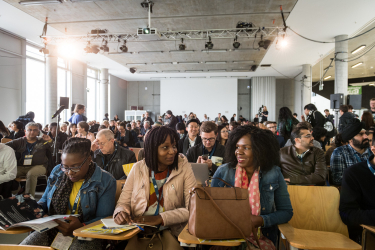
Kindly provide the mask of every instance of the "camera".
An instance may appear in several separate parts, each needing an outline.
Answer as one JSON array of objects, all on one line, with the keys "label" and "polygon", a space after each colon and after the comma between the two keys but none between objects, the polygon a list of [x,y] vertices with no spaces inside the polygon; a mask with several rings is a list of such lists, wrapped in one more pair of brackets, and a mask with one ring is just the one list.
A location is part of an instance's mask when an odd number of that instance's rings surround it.
[{"label": "camera", "polygon": [[263,116],[262,115],[262,110],[264,106],[263,104],[259,109],[258,112],[259,117]]}]

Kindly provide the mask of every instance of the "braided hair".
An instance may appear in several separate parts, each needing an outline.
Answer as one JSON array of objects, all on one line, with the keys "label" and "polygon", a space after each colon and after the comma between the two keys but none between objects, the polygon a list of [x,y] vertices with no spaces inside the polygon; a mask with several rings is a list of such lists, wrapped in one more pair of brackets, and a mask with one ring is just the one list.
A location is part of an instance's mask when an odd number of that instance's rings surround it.
[{"label": "braided hair", "polygon": [[274,134],[270,130],[266,130],[253,126],[246,125],[244,126],[240,126],[235,129],[230,133],[226,146],[225,158],[227,162],[231,162],[232,166],[236,166],[238,162],[235,152],[237,143],[244,135],[249,135],[251,143],[251,148],[253,156],[253,165],[257,167],[260,166],[260,171],[266,171],[270,170],[274,166],[280,166],[279,144]]},{"label": "braided hair", "polygon": [[89,139],[83,138],[79,138],[73,137],[75,138],[70,138],[70,139],[65,141],[65,142],[63,145],[63,149],[62,153],[65,154],[79,154],[83,156],[84,157],[91,155],[91,142]]},{"label": "braided hair", "polygon": [[[145,161],[148,168],[154,172],[158,172],[158,147],[165,142],[168,136],[169,136],[172,144],[176,142],[176,148],[179,140],[179,136],[176,131],[170,128],[163,126],[155,127],[150,130],[145,137],[144,148]],[[176,153],[173,164],[169,166],[169,170],[178,170],[178,153]]]}]

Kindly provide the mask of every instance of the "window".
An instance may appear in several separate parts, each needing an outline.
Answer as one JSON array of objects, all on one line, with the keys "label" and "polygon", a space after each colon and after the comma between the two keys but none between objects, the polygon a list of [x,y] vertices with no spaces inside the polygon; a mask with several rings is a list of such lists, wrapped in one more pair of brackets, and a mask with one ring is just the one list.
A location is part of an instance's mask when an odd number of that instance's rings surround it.
[{"label": "window", "polygon": [[[57,82],[57,90],[58,104],[60,107],[60,97],[69,97],[70,104],[71,102],[71,74],[69,62],[61,58],[58,58]],[[70,117],[70,109],[65,109],[60,115],[61,121],[59,122],[62,122],[67,121]]]},{"label": "window", "polygon": [[99,112],[99,102],[100,98],[99,93],[100,95],[99,86],[99,81],[98,77],[99,73],[98,70],[97,70],[89,68],[87,70],[87,103],[86,112],[88,120],[95,120],[100,121],[101,119]]},{"label": "window", "polygon": [[45,69],[45,61],[44,56],[37,48],[27,45],[26,48],[26,53],[27,57],[26,62],[26,112],[33,111],[35,114],[35,121],[42,124],[45,124]]}]

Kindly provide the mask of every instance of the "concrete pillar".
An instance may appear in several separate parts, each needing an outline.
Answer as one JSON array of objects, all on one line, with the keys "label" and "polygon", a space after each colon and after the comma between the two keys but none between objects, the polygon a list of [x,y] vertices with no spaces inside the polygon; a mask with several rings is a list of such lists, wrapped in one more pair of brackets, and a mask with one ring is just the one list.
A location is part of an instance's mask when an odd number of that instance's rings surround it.
[{"label": "concrete pillar", "polygon": [[100,110],[100,115],[99,119],[102,120],[104,116],[105,113],[108,113],[108,86],[109,80],[108,69],[101,69],[100,88],[100,107],[99,112]]},{"label": "concrete pillar", "polygon": [[[348,89],[348,64],[349,63],[337,60],[333,63],[335,63],[335,76],[334,89],[334,93],[340,93],[344,94],[344,98],[343,103],[346,104],[346,101]],[[339,41],[343,40],[348,38],[348,35],[341,35],[335,37],[335,52],[337,56],[336,58],[339,59],[346,59],[348,56],[348,41],[338,42]]]},{"label": "concrete pillar", "polygon": [[57,54],[57,50],[54,46],[50,45],[48,46],[49,54],[46,58],[46,91],[45,95],[46,101],[46,123],[48,124],[52,122],[57,122],[57,119],[52,120],[51,118],[56,111],[58,107],[57,92],[57,62],[58,58]]},{"label": "concrete pillar", "polygon": [[302,110],[304,106],[310,103],[311,103],[312,87],[312,65],[308,64],[305,64],[303,65],[302,74],[303,79],[301,83],[302,85]]}]

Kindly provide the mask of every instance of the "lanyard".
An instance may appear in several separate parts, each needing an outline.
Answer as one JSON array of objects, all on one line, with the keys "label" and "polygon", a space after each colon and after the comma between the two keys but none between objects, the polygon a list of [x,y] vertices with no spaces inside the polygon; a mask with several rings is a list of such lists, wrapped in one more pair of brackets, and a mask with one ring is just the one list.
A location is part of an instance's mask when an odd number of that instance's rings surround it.
[{"label": "lanyard", "polygon": [[71,214],[75,214],[76,211],[78,206],[78,202],[80,198],[80,195],[82,187],[83,187],[85,183],[84,181],[80,189],[80,190],[79,190],[74,202],[73,209],[71,207],[70,201],[69,203],[68,201],[69,205],[69,209],[71,212]]},{"label": "lanyard", "polygon": [[[209,158],[210,160],[213,155],[216,149],[216,141],[215,144],[210,154],[209,153]],[[203,155],[205,151],[206,150],[202,142],[203,151],[202,149]]]},{"label": "lanyard", "polygon": [[[152,181],[154,186],[155,192],[157,198],[157,202],[158,202],[157,208],[154,215],[159,215],[159,211],[160,203],[163,197],[163,191],[160,197],[160,200],[159,197],[159,191],[155,177],[154,171],[151,172]],[[166,182],[168,178],[170,173],[169,174],[169,169],[167,175],[167,176],[165,180]],[[165,184],[164,182],[162,186]]]},{"label": "lanyard", "polygon": [[28,151],[29,155],[31,155],[31,151],[32,152],[34,147],[36,144],[36,142],[30,145],[32,146],[29,148],[27,143],[26,148]]},{"label": "lanyard", "polygon": [[[359,164],[359,162],[363,162],[365,160],[361,160],[360,157],[358,157],[357,153],[354,153],[354,155],[356,158],[358,162]],[[369,156],[371,155],[370,152],[369,148],[368,150],[367,148],[367,152]]]},{"label": "lanyard", "polygon": [[367,160],[368,166],[371,172],[375,175],[375,170],[371,164],[370,163],[369,159]]},{"label": "lanyard", "polygon": [[115,150],[112,155],[112,156],[109,161],[108,161],[106,165],[105,166],[104,158],[104,154],[102,160],[103,165],[103,169],[107,171],[107,169],[109,165],[115,156],[117,151],[118,144],[116,142],[115,145]]}]

